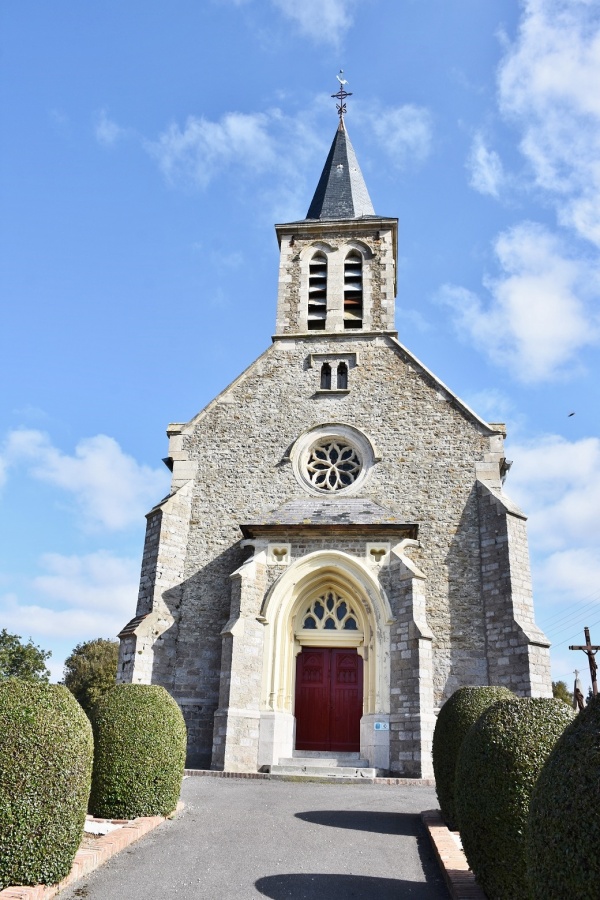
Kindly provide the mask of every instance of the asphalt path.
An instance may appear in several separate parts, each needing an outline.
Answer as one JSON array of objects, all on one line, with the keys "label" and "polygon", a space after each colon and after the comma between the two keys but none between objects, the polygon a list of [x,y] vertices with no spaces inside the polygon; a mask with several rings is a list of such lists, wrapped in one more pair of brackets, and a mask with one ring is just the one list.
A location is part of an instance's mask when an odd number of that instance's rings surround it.
[{"label": "asphalt path", "polygon": [[438,807],[434,789],[420,786],[407,787],[363,784],[323,784],[202,777],[185,778],[181,794],[186,807],[174,820],[166,822],[58,896],[60,900],[200,900],[242,900],[264,897],[274,900],[389,900],[407,897],[416,900],[448,900],[448,895],[419,816],[421,810]]}]

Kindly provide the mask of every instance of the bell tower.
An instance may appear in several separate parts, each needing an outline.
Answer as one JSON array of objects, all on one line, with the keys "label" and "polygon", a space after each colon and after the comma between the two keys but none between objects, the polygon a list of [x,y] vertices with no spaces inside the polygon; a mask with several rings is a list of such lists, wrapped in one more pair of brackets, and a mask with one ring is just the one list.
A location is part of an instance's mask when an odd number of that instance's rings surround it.
[{"label": "bell tower", "polygon": [[280,259],[276,335],[347,334],[385,332],[394,332],[398,219],[376,215],[344,121],[346,92],[340,79],[340,91],[333,96],[338,98],[339,123],[319,181],[305,219],[275,226],[280,248]]}]

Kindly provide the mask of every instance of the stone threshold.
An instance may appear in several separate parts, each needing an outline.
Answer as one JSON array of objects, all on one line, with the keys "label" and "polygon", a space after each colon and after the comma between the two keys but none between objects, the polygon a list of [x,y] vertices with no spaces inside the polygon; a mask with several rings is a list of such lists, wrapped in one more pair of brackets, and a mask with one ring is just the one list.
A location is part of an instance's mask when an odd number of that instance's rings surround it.
[{"label": "stone threshold", "polygon": [[184,769],[184,775],[192,777],[208,777],[286,781],[295,782],[311,782],[333,784],[379,784],[396,786],[435,787],[435,779],[420,779],[385,777],[364,778],[334,777],[322,777],[310,775],[284,775],[259,772],[252,772],[246,773],[240,772],[194,769]]},{"label": "stone threshold", "polygon": [[[50,900],[66,888],[92,872],[113,856],[157,827],[183,809],[184,805],[180,800],[177,805],[176,810],[168,817],[157,816],[136,818],[109,832],[95,839],[93,848],[80,848],[76,853],[70,873],[60,882],[54,885],[12,886],[0,891],[0,900]],[[106,822],[111,820],[93,820],[92,821]]]},{"label": "stone threshold", "polygon": [[463,850],[453,832],[448,829],[443,820],[439,810],[429,810],[421,813],[421,818],[428,832],[437,859],[445,879],[446,885],[453,900],[486,900],[486,895],[481,887],[476,883],[474,873],[470,870]]}]

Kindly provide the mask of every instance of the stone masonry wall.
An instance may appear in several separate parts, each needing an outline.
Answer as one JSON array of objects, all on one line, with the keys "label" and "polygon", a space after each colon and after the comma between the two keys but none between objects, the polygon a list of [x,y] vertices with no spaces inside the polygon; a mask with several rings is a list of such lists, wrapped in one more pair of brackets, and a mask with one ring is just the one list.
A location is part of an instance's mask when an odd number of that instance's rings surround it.
[{"label": "stone masonry wall", "polygon": [[338,223],[288,226],[289,230],[280,234],[281,244],[276,330],[277,334],[293,334],[307,331],[307,309],[309,264],[314,252],[321,251],[327,258],[327,331],[344,331],[343,314],[344,263],[347,252],[352,248],[358,249],[363,257],[363,330],[368,331],[394,331],[395,289],[395,249],[389,220],[374,219],[361,224],[353,223],[350,231]]},{"label": "stone masonry wall", "polygon": [[[197,472],[189,487],[191,505],[182,577],[170,610],[176,621],[154,648],[154,679],[165,685],[181,703],[195,710],[193,764],[206,765],[211,753],[213,716],[218,704],[223,629],[231,614],[230,574],[250,555],[240,544],[239,524],[307,493],[294,476],[289,457],[290,447],[305,430],[323,423],[349,423],[365,432],[381,458],[373,467],[358,494],[390,508],[407,523],[418,523],[421,548],[412,555],[427,578],[427,615],[433,634],[435,700],[437,705],[460,683],[485,683],[485,631],[481,595],[481,562],[479,552],[479,514],[475,485],[475,466],[489,449],[490,429],[462,410],[453,397],[390,336],[345,335],[279,339],[251,368],[183,429],[184,464]],[[309,354],[336,351],[357,354],[358,365],[351,370],[347,394],[330,396],[319,391],[319,370],[308,365]],[[175,460],[174,484],[179,477]]]}]

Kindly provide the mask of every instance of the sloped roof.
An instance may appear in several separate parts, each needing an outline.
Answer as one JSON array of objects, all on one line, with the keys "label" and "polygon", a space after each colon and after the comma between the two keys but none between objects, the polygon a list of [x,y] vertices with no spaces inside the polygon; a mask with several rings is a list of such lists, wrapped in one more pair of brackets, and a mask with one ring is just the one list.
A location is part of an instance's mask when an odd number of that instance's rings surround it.
[{"label": "sloped roof", "polygon": [[376,215],[352,145],[345,129],[344,121],[341,119],[314,195],[305,219],[312,220],[351,219]]},{"label": "sloped roof", "polygon": [[252,522],[240,525],[243,535],[250,538],[254,533],[267,531],[272,532],[278,529],[352,526],[362,530],[375,530],[389,529],[407,531],[406,536],[416,537],[417,525],[408,524],[393,512],[366,498],[353,498],[351,499],[307,499],[290,501],[277,509],[260,515]]}]

